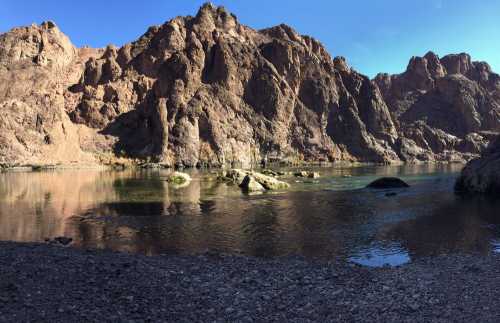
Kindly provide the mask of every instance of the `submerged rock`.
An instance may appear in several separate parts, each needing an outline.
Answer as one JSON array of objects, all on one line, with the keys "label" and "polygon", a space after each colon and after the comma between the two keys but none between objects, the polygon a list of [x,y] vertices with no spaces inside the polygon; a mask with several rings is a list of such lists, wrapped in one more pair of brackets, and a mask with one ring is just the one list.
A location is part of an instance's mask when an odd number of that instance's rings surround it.
[{"label": "submerged rock", "polygon": [[319,172],[311,172],[305,171],[295,172],[294,175],[295,177],[312,178],[319,178],[320,176]]},{"label": "submerged rock", "polygon": [[171,174],[170,174],[167,180],[170,183],[178,185],[188,184],[192,179],[191,178],[188,174],[180,172],[175,172]]},{"label": "submerged rock", "polygon": [[395,177],[384,177],[378,179],[367,185],[367,188],[383,189],[394,188],[406,188],[411,186],[407,184],[407,183],[400,179]]}]

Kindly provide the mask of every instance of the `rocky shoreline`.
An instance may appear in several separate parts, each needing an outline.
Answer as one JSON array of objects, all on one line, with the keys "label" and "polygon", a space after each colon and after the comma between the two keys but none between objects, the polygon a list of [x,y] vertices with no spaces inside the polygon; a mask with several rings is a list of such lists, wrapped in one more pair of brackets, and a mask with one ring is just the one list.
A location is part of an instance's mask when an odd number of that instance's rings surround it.
[{"label": "rocky shoreline", "polygon": [[86,250],[43,244],[0,242],[0,322],[38,321],[55,322],[75,321],[166,322],[251,322],[256,321],[327,322],[331,321],[424,322],[470,321],[495,322],[499,316],[500,276],[497,269],[500,264],[500,255],[447,255],[419,260],[397,268],[367,268],[338,261],[328,262],[294,257],[267,259],[230,255],[209,254],[185,256],[144,256],[98,250]]},{"label": "rocky shoreline", "polygon": [[[0,172],[21,171],[40,171],[74,169],[101,169],[105,170],[122,169],[169,169],[173,170],[192,169],[213,169],[220,170],[234,168],[229,165],[202,166],[196,167],[180,167],[162,164],[163,163],[155,163],[133,162],[129,161],[127,162],[83,164],[76,163],[70,164],[4,164],[0,163]],[[436,165],[459,164],[467,165],[465,161],[422,161],[404,162],[382,163],[369,162],[347,161],[338,161],[336,162],[312,162],[290,163],[269,163],[265,166],[272,169],[287,167],[292,168],[303,168],[316,167],[320,168],[337,167],[351,167],[380,165],[381,166],[387,165],[391,166],[410,165]],[[262,167],[262,163],[250,164],[247,169],[258,169]]]}]

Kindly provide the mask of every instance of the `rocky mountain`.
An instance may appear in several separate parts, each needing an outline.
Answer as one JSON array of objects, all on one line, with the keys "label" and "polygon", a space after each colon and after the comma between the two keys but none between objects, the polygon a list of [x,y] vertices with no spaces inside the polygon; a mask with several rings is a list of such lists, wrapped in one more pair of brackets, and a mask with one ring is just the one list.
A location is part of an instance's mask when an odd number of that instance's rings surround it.
[{"label": "rocky mountain", "polygon": [[75,48],[53,22],[14,29],[0,36],[0,164],[43,163],[83,163],[108,162],[118,156],[186,166],[236,164],[247,166],[265,159],[272,161],[356,161],[379,162],[464,161],[476,156],[500,130],[500,78],[486,63],[474,62],[465,54],[447,56],[440,59],[432,53],[411,60],[407,70],[399,75],[380,74],[373,80],[354,71],[341,56],[332,58],[316,39],[300,35],[286,24],[258,31],[239,23],[236,17],[221,7],[205,4],[194,17],[178,17],[160,26],[153,26],[139,39],[120,48],[109,46],[105,49]]},{"label": "rocky mountain", "polygon": [[397,75],[378,74],[374,81],[379,87],[395,121],[401,138],[400,155],[404,160],[425,159],[421,154],[433,153],[436,159],[448,159],[448,154],[456,152],[478,154],[485,148],[487,143],[500,131],[500,76],[492,72],[490,66],[484,62],[472,62],[470,56],[466,54],[450,55],[440,58],[430,51],[423,57],[413,57],[404,73]]}]

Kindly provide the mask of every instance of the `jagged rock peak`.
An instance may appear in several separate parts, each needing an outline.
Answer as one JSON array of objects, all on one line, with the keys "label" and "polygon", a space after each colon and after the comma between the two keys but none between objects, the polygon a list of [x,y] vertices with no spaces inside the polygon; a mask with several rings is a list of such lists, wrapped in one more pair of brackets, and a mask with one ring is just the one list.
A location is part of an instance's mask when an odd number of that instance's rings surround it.
[{"label": "jagged rock peak", "polygon": [[471,57],[468,53],[449,54],[440,58],[438,55],[431,51],[430,51],[423,56],[424,57],[415,56],[411,58],[405,73],[408,74],[424,76],[435,78],[443,77],[447,75],[458,74],[463,75],[469,78],[476,78],[482,73],[493,74],[492,70],[489,64],[485,62],[476,61],[472,61]]},{"label": "jagged rock peak", "polygon": [[73,59],[76,53],[76,49],[66,35],[62,33],[54,22],[50,21],[46,21],[38,25],[33,23],[31,26],[14,28],[8,32],[0,35],[0,64],[12,64],[22,62],[30,62],[40,65],[64,66],[70,63]]},{"label": "jagged rock peak", "polygon": [[301,37],[291,26],[285,24],[282,24],[275,26],[261,30],[261,32],[275,38],[281,39],[294,42],[301,42],[302,38]]},{"label": "jagged rock peak", "polygon": [[350,71],[350,68],[344,56],[336,56],[333,61],[334,61],[334,65],[337,70],[341,71],[346,72]]},{"label": "jagged rock peak", "polygon": [[431,83],[431,79],[442,77],[446,75],[446,70],[443,66],[438,56],[433,51],[429,51],[422,57],[417,56],[413,56],[410,60],[405,73],[408,74],[413,75],[420,78],[420,82]]},{"label": "jagged rock peak", "polygon": [[195,18],[197,23],[208,26],[212,25],[218,28],[224,28],[233,27],[239,23],[236,16],[228,11],[225,7],[221,6],[216,6],[209,2],[207,2],[201,6]]},{"label": "jagged rock peak", "polygon": [[50,21],[44,21],[40,26],[45,29],[48,30],[54,29],[58,29],[57,25],[52,21],[48,20]]}]

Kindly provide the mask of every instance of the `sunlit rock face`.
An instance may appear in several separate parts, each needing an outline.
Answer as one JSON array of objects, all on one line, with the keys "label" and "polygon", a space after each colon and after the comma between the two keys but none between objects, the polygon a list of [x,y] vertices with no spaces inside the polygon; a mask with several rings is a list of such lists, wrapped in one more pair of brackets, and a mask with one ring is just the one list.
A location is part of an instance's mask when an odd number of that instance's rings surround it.
[{"label": "sunlit rock face", "polygon": [[86,137],[96,143],[99,142],[99,136],[95,131],[75,125],[69,118],[66,108],[74,100],[67,90],[70,85],[78,82],[83,72],[84,63],[90,56],[97,55],[99,51],[87,48],[79,49],[75,48],[67,37],[51,22],[45,22],[40,25],[16,28],[0,36],[0,163],[6,164],[55,163],[94,163],[95,157],[84,150]]},{"label": "sunlit rock face", "polygon": [[192,166],[233,164],[245,167],[265,159],[272,161],[332,161],[401,162],[466,160],[478,155],[495,131],[499,132],[499,78],[486,63],[471,62],[470,57],[464,54],[439,58],[431,52],[422,58],[413,58],[406,72],[397,76],[381,75],[372,80],[354,71],[343,57],[332,58],[316,39],[300,35],[289,26],[282,25],[258,31],[240,24],[235,16],[221,7],[205,4],[194,17],[178,17],[160,26],[153,26],[139,39],[120,48],[109,45],[106,49],[75,48],[52,22],[15,29],[0,36],[0,108],[4,117],[0,121],[0,163],[96,163],[115,155],[150,159],[172,165]]},{"label": "sunlit rock face", "polygon": [[480,153],[500,130],[500,76],[492,72],[488,64],[483,62],[472,62],[468,54],[449,55],[441,58],[429,51],[424,57],[413,57],[404,73],[397,75],[378,74],[375,79],[390,110],[392,116],[396,121],[400,132],[402,146],[409,146],[408,148],[399,150],[400,156],[403,160],[425,159],[448,160],[459,159]]}]

